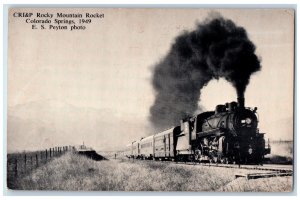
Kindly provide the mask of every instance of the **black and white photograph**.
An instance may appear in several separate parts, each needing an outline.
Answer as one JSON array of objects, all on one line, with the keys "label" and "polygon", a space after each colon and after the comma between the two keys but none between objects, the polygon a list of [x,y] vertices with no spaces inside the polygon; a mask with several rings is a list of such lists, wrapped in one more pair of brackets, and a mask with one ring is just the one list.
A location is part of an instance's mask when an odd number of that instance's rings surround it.
[{"label": "black and white photograph", "polygon": [[172,7],[168,8],[80,7],[30,7],[11,6],[8,10],[7,95],[6,170],[6,186],[9,191],[37,191],[160,192],[250,192],[274,192],[291,193],[294,189],[294,157],[295,19],[296,11],[292,8],[186,8]]}]

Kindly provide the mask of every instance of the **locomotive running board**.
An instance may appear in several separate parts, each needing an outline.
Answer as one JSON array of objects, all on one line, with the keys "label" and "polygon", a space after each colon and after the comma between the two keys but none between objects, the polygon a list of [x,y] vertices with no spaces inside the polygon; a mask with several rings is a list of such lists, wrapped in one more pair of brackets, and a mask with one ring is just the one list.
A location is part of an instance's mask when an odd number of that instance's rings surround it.
[{"label": "locomotive running board", "polygon": [[273,177],[284,176],[292,176],[293,174],[293,172],[270,172],[266,173],[254,173],[242,174],[244,173],[239,174],[235,174],[235,178],[244,177],[248,180],[250,179],[265,178]]},{"label": "locomotive running board", "polygon": [[218,128],[214,129],[207,131],[195,133],[201,137],[203,137],[211,135],[221,136],[223,133],[222,129],[221,128]]}]

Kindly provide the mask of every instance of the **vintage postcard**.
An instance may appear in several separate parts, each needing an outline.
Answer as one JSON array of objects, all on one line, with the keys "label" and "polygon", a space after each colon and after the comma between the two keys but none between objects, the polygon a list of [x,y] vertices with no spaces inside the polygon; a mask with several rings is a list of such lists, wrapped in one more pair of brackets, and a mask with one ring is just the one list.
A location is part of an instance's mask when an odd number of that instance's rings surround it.
[{"label": "vintage postcard", "polygon": [[59,191],[115,191],[246,192],[292,192],[294,188],[293,176],[294,128],[294,29],[295,13],[293,9],[248,9],[234,8],[230,9],[186,8],[84,8],[22,8],[13,6],[8,9],[7,118],[7,186],[8,190]]}]

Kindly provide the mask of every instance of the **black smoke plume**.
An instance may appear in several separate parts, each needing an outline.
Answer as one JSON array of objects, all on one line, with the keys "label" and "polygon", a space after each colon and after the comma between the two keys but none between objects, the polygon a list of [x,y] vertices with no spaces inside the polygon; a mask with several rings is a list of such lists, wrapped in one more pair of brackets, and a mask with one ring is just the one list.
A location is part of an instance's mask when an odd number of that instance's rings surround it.
[{"label": "black smoke plume", "polygon": [[[202,23],[197,25],[196,30],[189,32],[185,32],[176,38],[165,58],[160,61],[154,68],[152,84],[156,92],[156,99],[150,110],[150,119],[155,128],[159,130],[178,124],[180,119],[193,115],[198,108],[198,102],[200,98],[202,88],[211,80],[223,77],[235,87],[238,97],[244,97],[244,93],[252,73],[261,69],[260,61],[255,54],[255,45],[249,40],[246,30],[242,27],[236,26],[233,21],[218,16],[211,19],[207,19]],[[218,93],[215,97],[218,98]]]}]

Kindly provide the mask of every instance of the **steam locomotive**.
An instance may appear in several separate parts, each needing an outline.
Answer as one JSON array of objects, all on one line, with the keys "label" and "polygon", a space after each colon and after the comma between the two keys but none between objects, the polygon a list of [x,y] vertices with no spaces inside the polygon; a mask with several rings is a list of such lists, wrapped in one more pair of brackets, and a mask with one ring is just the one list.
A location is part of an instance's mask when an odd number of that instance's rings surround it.
[{"label": "steam locomotive", "polygon": [[127,145],[125,155],[130,158],[161,160],[190,161],[201,162],[222,163],[245,164],[262,164],[265,155],[270,153],[271,149],[270,146],[265,144],[264,133],[259,133],[258,124],[257,108],[249,108],[244,106],[244,98],[238,98],[238,102],[227,103],[224,105],[217,105],[215,111],[204,112],[196,116],[187,118],[180,121],[180,125],[131,143]]}]

